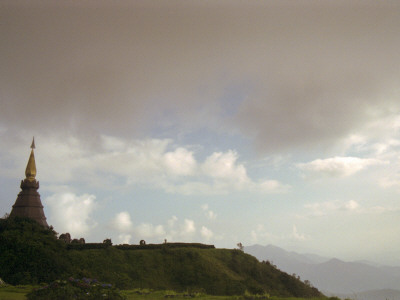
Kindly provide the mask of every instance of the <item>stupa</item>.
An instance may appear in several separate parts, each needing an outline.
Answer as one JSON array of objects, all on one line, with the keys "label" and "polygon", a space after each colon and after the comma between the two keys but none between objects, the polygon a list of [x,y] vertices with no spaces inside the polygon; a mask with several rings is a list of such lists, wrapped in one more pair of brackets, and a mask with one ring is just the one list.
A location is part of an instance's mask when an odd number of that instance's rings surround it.
[{"label": "stupa", "polygon": [[39,189],[39,182],[35,180],[36,174],[36,167],[34,153],[35,146],[34,137],[31,146],[31,153],[27,165],[25,173],[26,177],[21,183],[20,187],[23,190],[19,193],[11,212],[9,217],[17,217],[15,216],[31,218],[36,221],[43,226],[48,227],[43,209],[43,206],[41,202],[40,195],[37,190]]}]

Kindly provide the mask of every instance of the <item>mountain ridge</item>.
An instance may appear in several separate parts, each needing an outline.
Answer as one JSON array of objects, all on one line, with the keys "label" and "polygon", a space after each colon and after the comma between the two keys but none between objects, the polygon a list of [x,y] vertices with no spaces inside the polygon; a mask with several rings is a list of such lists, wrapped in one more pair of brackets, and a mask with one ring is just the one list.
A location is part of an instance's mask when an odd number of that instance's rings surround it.
[{"label": "mountain ridge", "polygon": [[397,290],[400,286],[400,267],[385,266],[381,266],[372,262],[348,262],[335,258],[328,258],[312,254],[301,254],[294,252],[290,252],[278,247],[271,245],[264,246],[258,245],[244,247],[245,252],[253,255],[262,261],[270,261],[280,269],[291,274],[296,274],[304,280],[308,280],[320,290],[333,294],[348,294],[361,293],[372,290]]}]

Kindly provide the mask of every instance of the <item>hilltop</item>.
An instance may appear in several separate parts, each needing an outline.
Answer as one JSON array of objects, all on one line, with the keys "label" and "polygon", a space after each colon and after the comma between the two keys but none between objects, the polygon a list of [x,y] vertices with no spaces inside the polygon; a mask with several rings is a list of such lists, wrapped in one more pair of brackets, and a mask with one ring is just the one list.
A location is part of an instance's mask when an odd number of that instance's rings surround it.
[{"label": "hilltop", "polygon": [[389,291],[386,297],[382,295],[382,299],[388,298],[393,299],[391,290],[395,290],[399,295],[400,277],[400,267],[396,266],[389,267],[366,261],[345,261],[335,258],[322,257],[314,254],[301,254],[294,252],[285,251],[284,249],[271,245],[263,246],[259,245],[245,246],[245,252],[255,256],[260,260],[266,260],[270,261],[280,269],[291,274],[295,273],[303,279],[307,279],[315,286],[327,294],[344,295],[363,295],[367,293],[371,294],[371,289],[374,296],[378,290],[381,296],[385,291]]},{"label": "hilltop", "polygon": [[109,246],[102,249],[74,250],[68,250],[65,244],[56,238],[56,233],[51,229],[46,229],[32,220],[20,218],[10,218],[0,221],[0,277],[10,284],[28,284],[46,282],[71,276],[79,278],[88,277],[111,283],[120,288],[136,288],[169,289],[178,291],[189,290],[200,290],[209,294],[220,295],[235,295],[243,294],[246,290],[252,293],[259,293],[266,292],[272,295],[302,297],[321,296],[320,292],[316,289],[294,277],[283,272],[267,262],[260,262],[254,257],[239,250],[192,247],[161,247],[157,249],[118,249],[118,246]]}]

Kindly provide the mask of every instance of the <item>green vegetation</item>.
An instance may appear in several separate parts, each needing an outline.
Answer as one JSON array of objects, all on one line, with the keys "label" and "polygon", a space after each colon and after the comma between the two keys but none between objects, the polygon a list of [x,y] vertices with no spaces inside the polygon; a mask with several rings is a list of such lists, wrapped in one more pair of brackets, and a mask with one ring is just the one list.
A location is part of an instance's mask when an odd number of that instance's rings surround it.
[{"label": "green vegetation", "polygon": [[[167,295],[174,295],[173,299],[184,299],[193,298],[197,300],[248,300],[252,299],[259,300],[257,299],[280,300],[339,300],[339,298],[328,298],[324,297],[308,298],[297,298],[289,297],[291,298],[273,296],[268,298],[263,298],[252,295],[255,298],[251,298],[251,295],[235,296],[217,296],[202,294],[191,294],[187,292],[178,293],[171,291],[154,291],[147,289],[133,289],[131,290],[127,290],[121,291],[121,295],[125,296],[127,300],[163,300],[168,299]],[[16,300],[29,299],[25,296],[37,287],[30,286],[8,286],[4,287],[0,287],[0,300]],[[58,299],[64,299],[62,298],[55,298]]]},{"label": "green vegetation", "polygon": [[122,295],[119,290],[115,289],[111,284],[105,284],[93,279],[85,278],[81,280],[70,277],[68,280],[57,280],[48,285],[45,285],[39,288],[34,289],[26,295],[29,300],[43,300],[47,299],[51,300],[55,299],[62,300],[68,300],[72,299],[79,300],[96,300],[100,299],[117,300],[125,300],[126,296]]},{"label": "green vegetation", "polygon": [[[191,294],[187,292],[178,293],[171,291],[154,291],[146,289],[134,289],[130,290],[125,290],[120,293],[128,300],[163,300],[168,299],[167,295],[174,295],[173,299],[184,299],[193,298],[197,300],[247,300],[252,299],[259,300],[257,299],[280,300],[339,300],[339,298],[334,298],[318,297],[308,298],[278,297],[274,296],[267,298],[257,297],[256,295],[230,296],[217,296],[202,294]],[[26,295],[36,288],[32,286],[7,286],[5,287],[0,287],[0,300],[11,300],[28,299]],[[59,300],[64,298],[55,298]]]},{"label": "green vegetation", "polygon": [[0,288],[0,300],[22,300],[26,299],[25,295],[31,291],[33,287],[31,286],[19,286],[1,285]]},{"label": "green vegetation", "polygon": [[53,230],[44,228],[33,220],[21,218],[10,218],[6,219],[0,219],[0,277],[6,282],[13,285],[26,284],[36,284],[42,282],[48,282],[64,277],[71,271],[66,257],[67,251],[56,238]]},{"label": "green vegetation", "polygon": [[[260,263],[257,259],[239,250],[218,249],[207,247],[171,247],[167,244],[154,246],[143,249],[125,246],[123,251],[119,246],[109,246],[102,249],[94,249],[80,250],[68,249],[65,243],[56,239],[56,233],[50,229],[45,229],[32,220],[16,218],[0,220],[0,277],[6,282],[14,285],[48,283],[57,280],[66,280],[71,276],[75,278],[92,278],[115,285],[117,288],[126,290],[134,288],[169,291],[173,291],[169,296],[164,294],[163,297],[177,298],[173,293],[187,293],[198,296],[205,295],[242,295],[243,299],[261,299],[267,295],[285,297],[322,297],[321,293],[316,289],[294,277],[283,272],[267,262]],[[146,295],[135,294],[138,299],[145,299]]]}]

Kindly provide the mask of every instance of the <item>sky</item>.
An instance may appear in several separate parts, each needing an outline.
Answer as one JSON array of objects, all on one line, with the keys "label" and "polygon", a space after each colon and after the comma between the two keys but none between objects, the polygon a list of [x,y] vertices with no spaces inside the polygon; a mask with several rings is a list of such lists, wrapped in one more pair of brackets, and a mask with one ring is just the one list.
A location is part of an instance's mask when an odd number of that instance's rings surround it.
[{"label": "sky", "polygon": [[87,242],[100,242],[110,237],[114,244],[148,242],[200,242],[233,249],[239,241],[242,245],[271,244],[302,253],[308,252],[348,260],[366,259],[387,264],[400,265],[400,5],[397,1],[277,1],[223,1],[148,1],[40,1],[2,0],[0,8],[0,216],[9,213],[20,190],[33,135],[36,143],[35,155],[41,198],[47,220],[59,233],[70,232],[73,238],[84,237]]}]

